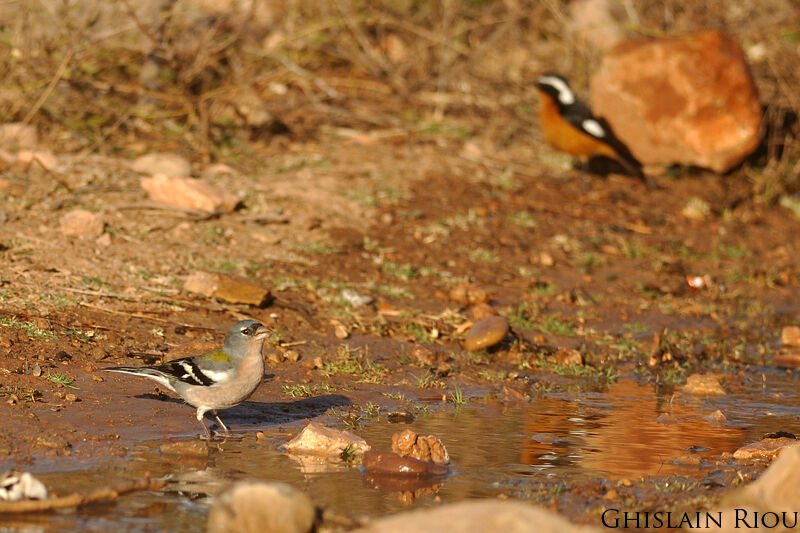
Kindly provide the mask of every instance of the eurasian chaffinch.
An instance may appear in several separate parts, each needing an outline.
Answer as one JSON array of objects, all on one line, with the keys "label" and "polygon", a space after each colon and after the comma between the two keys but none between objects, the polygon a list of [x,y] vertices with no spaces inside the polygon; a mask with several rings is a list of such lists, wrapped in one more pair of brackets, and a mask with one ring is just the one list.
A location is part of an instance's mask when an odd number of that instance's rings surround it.
[{"label": "eurasian chaffinch", "polygon": [[229,431],[217,414],[217,410],[233,407],[241,403],[251,396],[261,382],[264,374],[264,365],[261,353],[262,345],[271,331],[255,320],[245,320],[237,323],[229,330],[223,346],[201,355],[177,359],[157,366],[139,367],[110,367],[101,370],[137,375],[147,377],[172,390],[188,403],[197,409],[196,416],[210,441],[211,435],[203,420],[204,414],[210,410],[227,435]]}]

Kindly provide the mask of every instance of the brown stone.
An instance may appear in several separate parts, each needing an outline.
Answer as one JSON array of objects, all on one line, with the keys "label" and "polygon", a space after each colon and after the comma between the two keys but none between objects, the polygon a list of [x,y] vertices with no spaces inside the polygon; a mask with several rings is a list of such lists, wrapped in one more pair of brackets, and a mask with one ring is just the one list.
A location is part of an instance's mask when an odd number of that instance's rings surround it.
[{"label": "brown stone", "polygon": [[788,446],[796,447],[798,443],[797,439],[785,437],[767,438],[744,446],[738,449],[734,452],[733,457],[738,460],[747,460],[751,461],[764,459],[771,460],[778,456],[781,451]]},{"label": "brown stone", "polygon": [[433,476],[443,475],[447,473],[447,467],[429,461],[425,461],[411,457],[405,457],[393,452],[386,452],[368,451],[364,454],[363,463],[363,467],[369,475],[392,475],[416,477]]},{"label": "brown stone", "polygon": [[151,177],[141,179],[141,185],[153,200],[176,208],[199,210],[209,212],[226,212],[233,211],[239,202],[239,198],[231,193],[221,190],[207,181],[185,177],[170,176],[165,174],[156,174]]},{"label": "brown stone", "polygon": [[490,347],[502,341],[509,331],[509,323],[504,317],[496,316],[491,316],[480,320],[475,323],[470,330],[464,342],[464,348],[469,351],[474,351]]},{"label": "brown stone", "polygon": [[783,328],[781,334],[781,343],[783,346],[800,347],[800,327],[796,326],[787,326]]},{"label": "brown stone", "polygon": [[604,530],[596,525],[582,525],[574,524],[557,513],[544,507],[516,501],[499,501],[495,499],[472,499],[460,502],[403,512],[376,520],[363,528],[356,530],[352,533],[404,533],[408,532],[421,533],[462,532],[545,533],[598,533]]},{"label": "brown stone", "polygon": [[37,131],[34,126],[24,124],[20,122],[14,123],[7,123],[0,125],[0,145],[14,149],[35,149],[39,143]]},{"label": "brown stone", "polygon": [[345,431],[341,431],[326,427],[314,422],[310,422],[296,437],[282,446],[287,452],[329,456],[339,456],[345,448],[349,447],[354,454],[361,454],[370,449],[365,440],[352,433]]},{"label": "brown stone", "polygon": [[316,514],[314,505],[306,494],[288,484],[275,482],[271,483],[252,481],[240,481],[216,497],[209,511],[206,532],[211,533],[307,533],[312,530]]},{"label": "brown stone", "polygon": [[643,164],[661,165],[682,164],[709,168],[717,172],[723,172],[737,165],[759,145],[761,134],[762,113],[756,89],[739,45],[731,38],[715,29],[678,38],[638,39],[626,41],[613,48],[604,58],[600,69],[591,79],[591,104],[595,114],[606,119],[617,136]]},{"label": "brown stone", "polygon": [[474,305],[480,303],[485,303],[489,298],[488,293],[484,290],[467,283],[462,283],[455,286],[449,291],[449,298],[456,303],[468,305]]},{"label": "brown stone", "polygon": [[441,440],[432,435],[423,436],[418,434],[410,429],[404,431],[396,433],[392,436],[392,451],[402,456],[409,456],[424,461],[429,461],[439,464],[449,464],[449,455]]},{"label": "brown stone", "polygon": [[682,392],[695,396],[719,396],[727,394],[716,376],[709,374],[692,374],[687,378],[687,382],[681,389]]},{"label": "brown stone", "polygon": [[261,306],[271,298],[270,290],[241,277],[213,272],[195,272],[188,277],[184,284],[184,290],[207,297],[213,297],[231,303],[241,303],[256,306]]},{"label": "brown stone", "polygon": [[49,171],[54,171],[58,166],[58,160],[54,154],[47,150],[39,150],[35,151],[29,150],[21,150],[17,154],[13,164],[14,168],[19,171],[25,172],[34,167],[39,167]]},{"label": "brown stone", "polygon": [[69,237],[90,238],[96,238],[102,234],[104,229],[104,224],[101,216],[82,209],[75,209],[63,215],[59,221],[60,227],[62,234]]},{"label": "brown stone", "polygon": [[187,177],[191,175],[191,167],[189,162],[184,158],[177,154],[165,152],[166,153],[151,153],[140,156],[131,165],[133,170],[138,173],[151,175],[160,174],[171,176]]}]

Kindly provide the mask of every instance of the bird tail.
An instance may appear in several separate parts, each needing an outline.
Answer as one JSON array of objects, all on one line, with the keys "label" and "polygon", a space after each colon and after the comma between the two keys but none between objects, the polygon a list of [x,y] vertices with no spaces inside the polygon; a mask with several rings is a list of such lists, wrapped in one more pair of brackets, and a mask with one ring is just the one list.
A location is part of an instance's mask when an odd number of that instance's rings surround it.
[{"label": "bird tail", "polygon": [[142,376],[149,378],[174,391],[174,389],[170,382],[170,379],[163,373],[155,369],[147,367],[132,367],[120,366],[118,367],[111,367],[100,369],[103,371],[107,371]]},{"label": "bird tail", "polygon": [[603,118],[597,118],[602,126],[610,135],[604,140],[608,145],[612,147],[618,156],[617,160],[631,175],[636,177],[643,181],[647,180],[642,168],[642,165],[633,155],[624,143],[615,136],[611,127]]}]

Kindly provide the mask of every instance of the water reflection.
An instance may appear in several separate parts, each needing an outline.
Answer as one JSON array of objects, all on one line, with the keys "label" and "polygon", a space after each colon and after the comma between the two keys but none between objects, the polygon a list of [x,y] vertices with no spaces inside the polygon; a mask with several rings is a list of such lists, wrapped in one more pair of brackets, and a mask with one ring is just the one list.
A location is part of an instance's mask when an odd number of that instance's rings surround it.
[{"label": "water reflection", "polygon": [[[570,483],[599,478],[616,479],[655,475],[705,473],[711,476],[709,466],[724,452],[730,452],[770,431],[793,430],[800,411],[795,375],[774,371],[761,380],[739,383],[728,396],[702,399],[658,395],[653,386],[624,378],[601,393],[560,393],[508,406],[499,402],[474,400],[456,412],[449,408],[405,423],[373,422],[355,430],[378,451],[391,449],[391,434],[409,428],[419,433],[439,436],[447,447],[454,467],[450,476],[430,480],[375,479],[341,462],[289,456],[278,448],[288,437],[284,430],[264,428],[264,439],[252,437],[200,446],[189,438],[176,443],[163,440],[140,444],[128,458],[87,470],[37,473],[50,489],[63,493],[94,488],[124,479],[141,477],[145,471],[171,480],[164,491],[157,493],[134,493],[110,505],[94,506],[59,515],[14,517],[14,526],[46,531],[64,529],[133,531],[150,530],[188,531],[202,529],[210,499],[232,481],[243,479],[287,482],[305,491],[317,505],[348,516],[379,515],[400,511],[411,505],[428,505],[439,500],[451,502],[474,497],[489,497],[521,488]],[[709,421],[708,415],[721,408],[728,419],[721,423]],[[674,460],[700,456],[703,461]]]}]

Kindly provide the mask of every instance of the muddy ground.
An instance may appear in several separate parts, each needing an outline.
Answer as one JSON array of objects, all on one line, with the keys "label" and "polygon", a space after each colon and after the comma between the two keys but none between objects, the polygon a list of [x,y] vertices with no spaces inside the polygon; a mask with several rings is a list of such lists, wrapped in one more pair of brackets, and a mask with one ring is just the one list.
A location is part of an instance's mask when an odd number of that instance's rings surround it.
[{"label": "muddy ground", "polygon": [[[295,431],[311,418],[348,429],[400,410],[422,418],[432,411],[468,406],[536,401],[558,393],[603,393],[620,379],[633,379],[669,398],[692,372],[715,372],[733,389],[773,370],[782,325],[799,324],[800,221],[777,201],[798,193],[797,152],[791,132],[725,176],[680,167],[652,177],[653,187],[622,175],[601,176],[571,169],[571,161],[544,145],[535,117],[537,102],[529,83],[535,73],[523,68],[519,84],[475,85],[482,99],[443,89],[437,100],[424,88],[401,95],[392,83],[346,76],[335,64],[314,71],[343,97],[330,109],[294,90],[278,128],[251,131],[251,136],[209,154],[187,136],[137,138],[136,127],[113,124],[93,141],[65,126],[47,130],[51,114],[31,121],[59,161],[58,169],[4,169],[0,234],[0,389],[3,423],[0,427],[0,469],[15,467],[47,472],[124,457],[137,442],[199,434],[192,409],[145,380],[97,372],[105,366],[151,364],[171,356],[197,354],[198,341],[221,342],[228,327],[243,317],[254,317],[276,331],[265,350],[268,376],[249,402],[226,412],[222,418],[249,436],[261,429]],[[211,216],[156,205],[148,199],[129,163],[139,154],[174,150],[192,161],[194,172],[243,197],[239,210]],[[205,299],[182,290],[186,277],[197,270],[236,274],[269,288],[274,298],[262,308]],[[490,311],[508,318],[512,331],[499,347],[470,353],[461,348],[470,322]],[[76,207],[101,214],[105,225],[102,239],[63,236],[59,218]],[[753,68],[760,90],[787,109],[793,103],[774,73],[793,63],[778,56]],[[585,485],[556,508],[577,521],[589,521],[583,501],[603,498],[609,487]],[[742,465],[728,469],[710,497],[717,498],[742,471],[747,477],[762,467]],[[685,207],[699,199],[710,208],[703,219],[686,217]],[[469,287],[484,305],[472,306],[456,298],[457,287]],[[643,500],[675,506],[680,496],[644,492]],[[372,299],[359,307],[342,296],[346,288]],[[754,430],[729,445],[731,449],[759,437]],[[686,277],[708,276],[705,286],[691,288]],[[754,422],[758,431],[793,430]],[[292,350],[300,355],[296,362],[276,355]],[[4,117],[7,123],[24,118],[19,110]],[[211,162],[225,167],[208,174]]]}]

